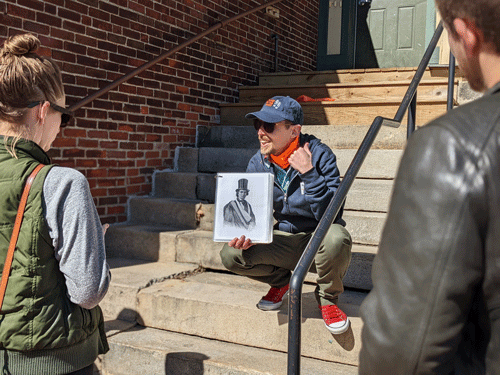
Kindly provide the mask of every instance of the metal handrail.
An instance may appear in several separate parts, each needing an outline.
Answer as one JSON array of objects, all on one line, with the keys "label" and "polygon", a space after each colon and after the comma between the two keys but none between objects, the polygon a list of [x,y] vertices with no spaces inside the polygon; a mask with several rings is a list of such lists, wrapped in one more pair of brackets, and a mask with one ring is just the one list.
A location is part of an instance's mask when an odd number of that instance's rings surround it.
[{"label": "metal handrail", "polygon": [[382,125],[398,127],[416,94],[417,87],[422,77],[443,30],[442,22],[440,22],[431,40],[403,99],[394,119],[387,119],[379,116],[375,118],[354,157],[335,195],[330,202],[327,208],[297,265],[290,280],[289,299],[289,309],[288,320],[289,324],[288,347],[288,375],[300,375],[301,321],[302,315],[302,287],[305,277],[313,262],[320,245],[324,239],[328,230],[343,204],[347,194],[376,136]]},{"label": "metal handrail", "polygon": [[108,85],[69,107],[69,110],[75,111],[101,96],[144,71],[161,61],[202,38],[209,34],[230,23],[267,7],[283,1],[284,0],[271,0],[271,1],[219,22],[206,30],[187,40],[181,44],[175,47],[133,70],[112,82]]},{"label": "metal handrail", "polygon": [[448,111],[452,109],[453,109],[454,90],[455,70],[456,60],[455,62],[455,57],[452,52],[450,52],[449,61],[449,71],[448,84],[447,109]]}]

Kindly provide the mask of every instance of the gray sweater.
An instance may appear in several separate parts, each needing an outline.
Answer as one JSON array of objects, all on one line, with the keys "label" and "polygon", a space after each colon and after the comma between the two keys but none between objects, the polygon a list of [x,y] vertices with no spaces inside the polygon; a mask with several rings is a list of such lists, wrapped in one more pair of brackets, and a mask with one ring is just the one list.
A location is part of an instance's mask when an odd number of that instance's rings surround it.
[{"label": "gray sweater", "polygon": [[106,260],[103,230],[97,211],[92,198],[87,180],[80,172],[70,168],[55,166],[48,173],[43,186],[44,211],[50,234],[55,251],[55,256],[59,263],[59,267],[65,278],[69,297],[72,302],[84,308],[90,309],[96,306],[103,298],[107,291],[111,277],[109,267]]}]

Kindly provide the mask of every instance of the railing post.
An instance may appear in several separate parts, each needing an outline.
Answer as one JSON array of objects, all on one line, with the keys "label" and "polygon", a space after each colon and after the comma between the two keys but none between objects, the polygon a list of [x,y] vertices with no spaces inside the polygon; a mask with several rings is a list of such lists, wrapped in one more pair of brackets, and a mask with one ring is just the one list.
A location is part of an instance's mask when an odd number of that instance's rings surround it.
[{"label": "railing post", "polygon": [[453,109],[454,101],[454,91],[455,69],[455,58],[452,52],[450,52],[449,63],[449,72],[448,83],[447,104],[447,109],[448,111],[452,109]]},{"label": "railing post", "polygon": [[417,92],[415,92],[415,94],[412,99],[409,106],[408,110],[407,127],[407,139],[409,139],[412,134],[415,130],[416,122],[416,116],[417,96]]}]

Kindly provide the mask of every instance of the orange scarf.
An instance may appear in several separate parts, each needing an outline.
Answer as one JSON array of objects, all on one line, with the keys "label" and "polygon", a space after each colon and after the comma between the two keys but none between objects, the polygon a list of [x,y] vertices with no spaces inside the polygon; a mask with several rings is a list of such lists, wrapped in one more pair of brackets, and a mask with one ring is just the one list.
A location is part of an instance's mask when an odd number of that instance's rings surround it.
[{"label": "orange scarf", "polygon": [[292,153],[298,149],[299,147],[299,137],[296,137],[294,141],[288,146],[288,148],[279,155],[276,156],[271,154],[270,157],[272,161],[283,169],[286,170],[289,166],[290,165],[288,161],[288,160]]}]

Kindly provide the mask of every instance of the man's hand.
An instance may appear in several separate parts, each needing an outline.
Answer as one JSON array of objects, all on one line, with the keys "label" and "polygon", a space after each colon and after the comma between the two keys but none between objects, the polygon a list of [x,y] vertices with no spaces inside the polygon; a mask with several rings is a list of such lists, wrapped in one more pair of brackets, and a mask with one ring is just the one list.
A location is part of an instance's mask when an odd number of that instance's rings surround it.
[{"label": "man's hand", "polygon": [[235,238],[228,243],[229,246],[237,249],[244,250],[245,250],[254,245],[249,238],[247,240],[243,234],[240,238]]},{"label": "man's hand", "polygon": [[307,172],[313,168],[312,161],[312,154],[309,148],[309,143],[307,142],[304,147],[300,147],[289,157],[288,161],[292,167],[300,173],[303,174]]}]

